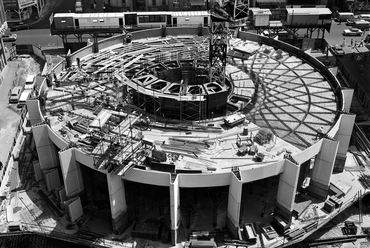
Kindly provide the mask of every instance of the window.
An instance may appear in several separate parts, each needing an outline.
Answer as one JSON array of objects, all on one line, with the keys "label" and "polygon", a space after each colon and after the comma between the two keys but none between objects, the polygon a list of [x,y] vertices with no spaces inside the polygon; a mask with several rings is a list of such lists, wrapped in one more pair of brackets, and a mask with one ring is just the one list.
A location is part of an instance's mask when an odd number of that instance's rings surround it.
[{"label": "window", "polygon": [[162,0],[162,5],[167,5],[167,4],[166,0]]},{"label": "window", "polygon": [[152,15],[148,16],[139,16],[139,22],[142,23],[152,23],[165,22],[165,16],[161,15]]},{"label": "window", "polygon": [[99,22],[104,22],[104,19],[100,19]]},{"label": "window", "polygon": [[94,18],[93,22],[96,23],[99,21],[95,19]]},{"label": "window", "polygon": [[152,0],[153,2],[153,6],[156,6],[157,5],[156,0]]},{"label": "window", "polygon": [[179,7],[179,2],[175,0],[173,3],[173,7],[175,8],[179,8],[180,6]]},{"label": "window", "polygon": [[190,18],[185,18],[185,21],[190,21]]},{"label": "window", "polygon": [[61,23],[65,23],[66,21],[67,20],[63,19],[62,18]]},{"label": "window", "polygon": [[184,0],[184,8],[190,8],[191,6],[190,0]]}]

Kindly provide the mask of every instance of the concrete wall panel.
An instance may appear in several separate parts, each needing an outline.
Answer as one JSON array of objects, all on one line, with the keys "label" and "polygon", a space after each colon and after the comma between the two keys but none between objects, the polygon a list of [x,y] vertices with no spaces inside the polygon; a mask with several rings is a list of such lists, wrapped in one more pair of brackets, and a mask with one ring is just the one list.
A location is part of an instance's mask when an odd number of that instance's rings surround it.
[{"label": "concrete wall panel", "polygon": [[45,123],[41,125],[32,127],[32,130],[36,147],[37,152],[39,155],[40,170],[44,170],[54,168],[58,166],[59,164],[57,157],[57,153],[54,145],[49,138],[48,133],[48,127]]},{"label": "concrete wall panel", "polygon": [[107,178],[109,194],[111,210],[112,218],[113,219],[117,218],[122,212],[126,212],[127,210],[125,191],[123,179],[119,176],[112,174],[108,173],[110,174],[107,174]]},{"label": "concrete wall panel", "polygon": [[342,89],[343,98],[343,102],[344,106],[343,105],[343,110],[348,112],[349,110],[350,112],[350,108],[352,103],[354,93],[354,89],[350,88],[344,88],[346,89]]},{"label": "concrete wall panel", "polygon": [[161,172],[157,171],[146,171],[138,169],[133,169],[132,171],[125,176],[125,180],[142,183],[160,186],[167,186],[167,188],[170,184],[171,178],[170,173]]},{"label": "concrete wall panel", "polygon": [[46,183],[48,191],[50,191],[61,186],[61,182],[60,180],[58,168],[57,170],[56,168],[52,170],[45,173],[46,181]]},{"label": "concrete wall panel", "polygon": [[334,140],[324,139],[322,141],[322,146],[320,152],[317,156],[319,156],[316,158],[325,161],[330,162],[334,161],[337,152],[338,146],[338,141]]},{"label": "concrete wall panel", "polygon": [[339,144],[339,142],[326,139],[322,139],[323,143],[322,148],[320,153],[316,156],[315,163],[312,174],[312,180],[313,180],[320,183],[324,185],[329,185],[330,181],[330,178],[332,173],[336,155],[337,155],[337,151]]},{"label": "concrete wall panel", "polygon": [[230,177],[231,171],[227,172],[227,171],[224,173],[220,173],[210,176],[207,174],[178,174],[179,183],[179,187],[190,188],[205,187],[209,187],[226,186],[230,184]]},{"label": "concrete wall panel", "polygon": [[244,183],[256,181],[263,178],[274,176],[279,174],[283,171],[284,161],[285,160],[280,160],[280,161],[263,164],[259,165],[257,164],[252,166],[248,166],[240,167],[240,172],[242,180]]},{"label": "concrete wall panel", "polygon": [[236,178],[234,174],[230,173],[230,182],[228,200],[228,204],[227,215],[231,224],[232,226],[233,224],[234,229],[238,227],[239,226],[240,212],[241,205],[242,189],[243,184]]},{"label": "concrete wall panel", "polygon": [[292,211],[293,209],[294,204],[295,196],[297,189],[298,177],[299,179],[300,166],[295,164],[288,160],[285,160],[284,166],[284,170],[280,177],[278,189],[277,198],[276,199],[278,203],[289,211]]},{"label": "concrete wall panel", "polygon": [[74,151],[76,149],[72,148],[74,149],[69,149],[59,152],[59,156],[60,160],[64,183],[66,191],[66,195],[69,197],[76,195],[82,192],[84,189],[83,181],[80,166],[78,162],[76,162]]},{"label": "concrete wall panel", "polygon": [[82,151],[78,149],[76,149],[75,152],[75,156],[77,161],[82,164],[89,167],[90,168],[97,170],[102,173],[102,172],[106,172],[101,170],[95,169],[94,164],[94,160],[92,156],[87,154]]},{"label": "concrete wall panel", "polygon": [[36,147],[48,146],[48,145],[52,144],[52,143],[49,138],[48,134],[47,125],[45,124],[41,124],[43,125],[34,126],[33,125],[32,130]]},{"label": "concrete wall panel", "polygon": [[54,168],[58,166],[58,162],[56,158],[56,151],[53,146],[54,145],[48,145],[50,146],[37,147],[37,153],[39,154],[39,158],[40,166],[41,170],[44,170]]},{"label": "concrete wall panel", "polygon": [[39,101],[37,100],[28,100],[26,103],[28,112],[29,114],[29,118],[31,126],[35,125],[36,124],[41,123],[44,119],[39,108]]},{"label": "concrete wall panel", "polygon": [[338,123],[340,123],[339,129],[337,133],[334,137],[335,139],[339,141],[338,154],[339,155],[345,156],[348,150],[349,145],[355,121],[356,116],[351,114],[341,114],[340,119],[339,117]]},{"label": "concrete wall panel", "polygon": [[294,154],[292,155],[295,160],[296,160],[298,164],[301,164],[305,162],[311,158],[317,155],[320,151],[322,144],[322,140],[320,140],[314,144],[298,154]]}]

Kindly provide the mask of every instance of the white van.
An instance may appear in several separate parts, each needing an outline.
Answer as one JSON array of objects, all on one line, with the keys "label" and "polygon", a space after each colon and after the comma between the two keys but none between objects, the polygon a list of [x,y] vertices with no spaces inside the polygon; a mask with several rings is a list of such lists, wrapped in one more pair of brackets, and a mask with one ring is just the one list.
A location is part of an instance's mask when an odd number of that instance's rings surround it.
[{"label": "white van", "polygon": [[36,89],[35,80],[35,75],[28,75],[26,79],[25,85],[24,89],[27,90],[34,90]]},{"label": "white van", "polygon": [[370,28],[370,22],[368,21],[360,20],[362,21],[355,21],[352,26],[353,28],[357,28],[362,30],[366,30]]},{"label": "white van", "polygon": [[361,14],[360,17],[360,19],[362,19],[366,21],[370,21],[370,14]]},{"label": "white van", "polygon": [[31,90],[27,89],[29,90],[24,90],[21,95],[19,99],[17,107],[20,108],[21,108],[26,105],[26,101],[31,98],[33,90]]},{"label": "white van", "polygon": [[349,18],[349,20],[354,19],[354,14],[351,12],[339,12],[337,18],[339,21],[343,21],[344,22],[348,20]]}]

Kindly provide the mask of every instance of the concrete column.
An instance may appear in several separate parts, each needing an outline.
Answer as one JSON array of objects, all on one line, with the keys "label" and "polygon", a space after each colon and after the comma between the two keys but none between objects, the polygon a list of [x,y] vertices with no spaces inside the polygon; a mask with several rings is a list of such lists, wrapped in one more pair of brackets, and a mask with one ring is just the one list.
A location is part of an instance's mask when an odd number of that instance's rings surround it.
[{"label": "concrete column", "polygon": [[342,113],[338,121],[340,122],[339,129],[336,134],[334,138],[339,141],[339,144],[336,158],[334,168],[333,170],[336,172],[342,172],[344,169],[346,158],[347,153],[350,142],[352,132],[355,121],[355,117],[356,117],[354,114]]},{"label": "concrete column", "polygon": [[121,234],[130,226],[131,222],[128,216],[127,208],[125,191],[124,182],[122,178],[112,173],[107,173],[107,179],[109,194],[110,203],[112,219],[112,226],[114,233]]},{"label": "concrete column", "polygon": [[177,177],[174,181],[174,182],[170,184],[170,206],[171,226],[171,241],[172,245],[176,245],[178,237],[178,234],[179,230],[178,230],[181,219],[181,216],[179,212],[180,206],[180,193],[179,182],[179,178]]},{"label": "concrete column", "polygon": [[32,129],[34,139],[36,148],[38,154],[40,167],[41,170],[51,169],[59,166],[58,156],[56,148],[53,142],[50,140],[48,130],[49,126],[45,124],[40,124],[42,125],[33,126]]},{"label": "concrete column", "polygon": [[93,37],[93,53],[98,53],[99,51],[99,46],[98,41],[99,43],[98,39],[97,34],[94,34]]},{"label": "concrete column", "polygon": [[228,205],[227,214],[226,227],[230,234],[235,238],[237,237],[237,229],[239,226],[240,214],[241,210],[242,194],[242,187],[243,185],[241,181],[237,179],[235,175],[231,173],[230,172],[231,180],[229,187]]},{"label": "concrete column", "polygon": [[300,166],[294,163],[289,160],[285,160],[284,165],[284,171],[280,174],[279,183],[276,201],[276,205],[274,215],[277,215],[283,218],[290,225],[291,221],[292,213],[294,205],[295,197],[297,191],[298,179],[299,181]]},{"label": "concrete column", "polygon": [[350,110],[351,105],[352,103],[354,91],[354,89],[350,88],[344,88],[346,89],[342,89],[343,99],[343,110],[349,112]]},{"label": "concrete column", "polygon": [[75,152],[75,148],[71,148],[69,149],[63,150],[59,152],[59,156],[60,160],[63,179],[67,197],[72,197],[77,195],[83,192],[84,188],[83,180],[80,165],[80,163],[76,161]]},{"label": "concrete column", "polygon": [[339,142],[331,140],[324,138],[322,140],[321,151],[316,156],[314,166],[312,173],[310,184],[308,188],[308,193],[316,197],[321,200],[325,200],[327,196],[330,183],[330,180],[334,166],[335,158],[336,160],[336,155],[338,150]]}]

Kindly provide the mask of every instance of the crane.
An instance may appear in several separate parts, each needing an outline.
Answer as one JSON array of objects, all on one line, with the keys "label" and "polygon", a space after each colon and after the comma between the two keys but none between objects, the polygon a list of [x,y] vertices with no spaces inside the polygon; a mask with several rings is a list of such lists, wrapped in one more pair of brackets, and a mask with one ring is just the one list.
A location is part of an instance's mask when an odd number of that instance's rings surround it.
[{"label": "crane", "polygon": [[248,16],[248,0],[214,0],[211,3],[211,17],[210,34],[209,57],[209,76],[210,82],[216,81],[224,85],[225,83],[225,74],[228,39],[230,35],[229,26],[239,20]]}]

